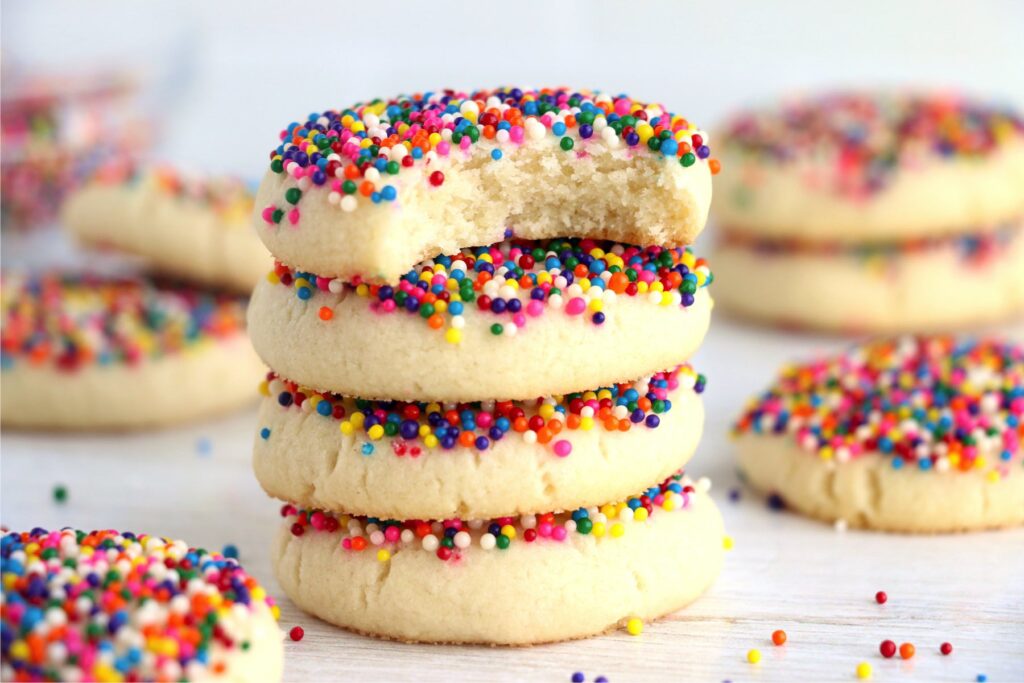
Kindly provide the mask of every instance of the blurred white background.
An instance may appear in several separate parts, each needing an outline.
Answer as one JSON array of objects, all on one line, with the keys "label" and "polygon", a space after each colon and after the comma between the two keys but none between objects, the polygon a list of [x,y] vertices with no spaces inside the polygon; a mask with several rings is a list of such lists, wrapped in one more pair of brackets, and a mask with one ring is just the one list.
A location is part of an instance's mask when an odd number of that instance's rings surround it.
[{"label": "blurred white background", "polygon": [[707,127],[736,107],[787,92],[841,85],[900,85],[954,87],[1024,106],[1024,1],[996,0],[971,2],[867,0],[837,4],[818,0],[690,2],[666,0],[522,0],[512,3],[432,1],[286,3],[237,0],[54,2],[3,0],[2,35],[5,68],[19,64],[59,68],[112,63],[147,70],[158,85],[155,102],[167,112],[166,128],[156,156],[191,167],[258,177],[279,129],[312,111],[403,92],[444,87],[470,88],[503,84],[594,87],[658,100]]}]

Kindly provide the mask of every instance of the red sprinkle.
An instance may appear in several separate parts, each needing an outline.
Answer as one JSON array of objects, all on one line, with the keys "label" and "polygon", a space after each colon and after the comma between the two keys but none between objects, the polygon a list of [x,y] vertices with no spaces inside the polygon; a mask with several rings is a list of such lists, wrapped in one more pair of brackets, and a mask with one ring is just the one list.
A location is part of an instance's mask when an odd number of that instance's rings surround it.
[{"label": "red sprinkle", "polygon": [[440,171],[433,171],[429,177],[429,181],[434,187],[442,185],[445,179],[444,174]]},{"label": "red sprinkle", "polygon": [[772,641],[776,646],[780,646],[786,643],[787,639],[787,633],[783,630],[779,629],[774,631],[771,637]]},{"label": "red sprinkle", "polygon": [[882,591],[878,591],[875,595],[875,599],[878,604],[885,604],[888,599],[886,592]]},{"label": "red sprinkle", "polygon": [[304,629],[300,626],[296,626],[289,630],[289,636],[292,641],[301,641],[304,636]]},{"label": "red sprinkle", "polygon": [[941,654],[949,656],[953,652],[953,647],[951,643],[947,642],[943,642],[940,647]]},{"label": "red sprinkle", "polygon": [[894,641],[890,640],[882,640],[879,650],[882,656],[888,659],[893,657],[896,653],[897,647]]},{"label": "red sprinkle", "polygon": [[914,645],[910,643],[902,643],[899,648],[900,656],[904,659],[909,659],[913,657],[916,651]]}]

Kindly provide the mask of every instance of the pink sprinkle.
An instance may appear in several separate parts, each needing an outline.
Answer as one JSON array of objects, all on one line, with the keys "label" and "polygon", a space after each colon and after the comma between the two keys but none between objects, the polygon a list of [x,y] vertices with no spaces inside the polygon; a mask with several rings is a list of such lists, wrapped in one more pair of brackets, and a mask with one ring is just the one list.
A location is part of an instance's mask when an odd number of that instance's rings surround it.
[{"label": "pink sprinkle", "polygon": [[437,144],[436,149],[437,153],[441,156],[447,156],[450,151],[450,143],[446,141],[442,141]]},{"label": "pink sprinkle", "polygon": [[553,528],[551,523],[547,522],[542,522],[538,524],[537,529],[538,534],[542,537],[550,537],[552,533]]},{"label": "pink sprinkle", "polygon": [[385,539],[389,542],[397,542],[400,537],[400,532],[397,526],[391,526],[386,528],[385,533]]},{"label": "pink sprinkle", "polygon": [[572,453],[572,444],[567,440],[562,439],[554,443],[554,453],[560,457],[566,457]]},{"label": "pink sprinkle", "polygon": [[288,219],[292,225],[296,225],[299,221],[300,215],[299,209],[296,207],[288,212]]},{"label": "pink sprinkle", "polygon": [[567,536],[567,530],[562,526],[555,526],[551,533],[554,540],[559,541],[564,541]]},{"label": "pink sprinkle", "polygon": [[541,301],[534,299],[527,304],[526,310],[528,314],[532,317],[537,317],[541,315],[544,311],[544,307]]},{"label": "pink sprinkle", "polygon": [[386,313],[389,313],[395,310],[396,304],[393,299],[389,299],[381,302],[381,310]]},{"label": "pink sprinkle", "polygon": [[621,98],[614,101],[614,112],[620,116],[625,116],[630,114],[631,102],[629,99]]},{"label": "pink sprinkle", "polygon": [[524,138],[524,128],[521,126],[512,126],[509,132],[510,134],[510,140],[515,143],[521,143]]},{"label": "pink sprinkle", "polygon": [[261,215],[264,221],[269,224],[273,224],[273,214],[276,207],[271,205],[263,209]]}]

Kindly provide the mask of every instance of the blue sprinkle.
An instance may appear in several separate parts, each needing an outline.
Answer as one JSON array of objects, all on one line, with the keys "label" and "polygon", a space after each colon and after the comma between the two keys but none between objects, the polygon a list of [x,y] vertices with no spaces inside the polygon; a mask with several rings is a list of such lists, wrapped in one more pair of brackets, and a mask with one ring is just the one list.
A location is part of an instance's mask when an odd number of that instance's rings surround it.
[{"label": "blue sprinkle", "polygon": [[261,438],[265,440],[269,439],[271,432],[270,428],[265,427],[260,430],[260,434]]},{"label": "blue sprinkle", "polygon": [[197,453],[201,456],[206,456],[210,454],[212,450],[212,441],[207,437],[200,437],[196,443],[196,447]]},{"label": "blue sprinkle", "polygon": [[491,156],[494,161],[497,161],[501,159],[503,155],[501,150],[499,149],[495,149],[491,151]]},{"label": "blue sprinkle", "polygon": [[362,455],[367,456],[371,456],[374,451],[374,445],[370,443],[364,443],[361,448]]},{"label": "blue sprinkle", "polygon": [[238,549],[235,545],[231,544],[226,544],[223,548],[222,553],[225,558],[239,559],[239,553]]}]

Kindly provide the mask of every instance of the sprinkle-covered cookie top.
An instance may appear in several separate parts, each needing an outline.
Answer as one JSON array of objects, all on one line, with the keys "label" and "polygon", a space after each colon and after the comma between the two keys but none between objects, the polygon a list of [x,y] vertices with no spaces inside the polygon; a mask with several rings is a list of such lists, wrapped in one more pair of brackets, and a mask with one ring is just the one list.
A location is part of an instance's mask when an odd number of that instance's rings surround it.
[{"label": "sprinkle-covered cookie top", "polygon": [[120,185],[150,190],[167,197],[200,205],[217,214],[221,226],[250,226],[254,204],[254,187],[238,178],[227,176],[213,176],[207,177],[185,174],[170,166],[156,166],[148,168],[137,165],[118,165],[103,169],[91,179],[91,183],[103,185]]},{"label": "sprinkle-covered cookie top", "polygon": [[959,343],[945,336],[876,341],[853,349],[849,353],[784,368],[770,388],[751,402],[734,427],[735,434],[765,434],[790,439],[822,459],[843,462],[868,455],[881,454],[896,468],[912,467],[929,472],[984,470],[995,481],[1021,465],[1021,441],[1024,434],[1024,347],[992,340]]},{"label": "sprinkle-covered cookie top", "polygon": [[302,193],[311,190],[329,192],[329,202],[343,211],[354,211],[361,202],[386,203],[398,200],[402,174],[430,187],[442,186],[446,179],[438,161],[478,155],[496,164],[523,145],[549,142],[557,152],[585,157],[594,145],[631,154],[653,154],[685,167],[707,162],[713,174],[720,168],[707,143],[707,135],[684,118],[657,104],[590,90],[497,88],[469,93],[450,90],[379,99],[309,115],[304,122],[293,122],[280,134],[281,144],[270,152],[270,170],[297,180],[298,186],[289,190],[281,203],[264,207],[261,214],[267,223],[299,223]]},{"label": "sprinkle-covered cookie top", "polygon": [[609,537],[613,539],[623,536],[632,524],[643,523],[653,515],[685,510],[693,504],[691,498],[699,485],[704,491],[709,484],[705,481],[694,483],[680,471],[665,481],[625,501],[569,511],[482,520],[451,519],[440,521],[409,520],[399,521],[304,509],[288,504],[282,507],[281,514],[290,524],[291,533],[296,536],[312,533],[334,533],[339,535],[341,547],[347,552],[372,552],[380,562],[388,562],[396,552],[422,551],[433,553],[442,561],[459,562],[464,552],[475,546],[483,550],[506,550],[514,543],[535,544],[571,542],[575,536]]},{"label": "sprinkle-covered cookie top", "polygon": [[[401,312],[420,317],[429,328],[443,332],[448,342],[459,343],[467,314],[477,311],[494,316],[491,332],[496,336],[513,336],[533,319],[553,310],[572,316],[584,316],[595,325],[604,325],[618,297],[642,297],[652,305],[686,308],[694,304],[696,292],[714,280],[707,263],[688,248],[640,247],[590,239],[560,239],[532,241],[512,239],[495,245],[462,250],[451,256],[443,255],[424,262],[403,276],[396,286],[368,284],[358,281],[351,283],[293,270],[279,263],[269,277],[270,281],[294,288],[297,298],[309,301],[317,291],[337,293],[350,288],[374,310],[383,314]],[[318,316],[327,324],[333,319],[333,308],[321,305]]]},{"label": "sprinkle-covered cookie top", "polygon": [[51,367],[70,372],[91,365],[103,366],[118,363],[134,364],[176,353],[201,342],[234,337],[244,332],[245,298],[213,294],[186,288],[160,285],[143,278],[126,277],[112,278],[96,275],[45,273],[3,273],[0,291],[2,306],[2,330],[0,334],[0,366],[6,369],[17,363]]},{"label": "sprinkle-covered cookie top", "polygon": [[745,112],[727,123],[722,133],[724,149],[754,154],[784,164],[803,164],[819,170],[830,169],[832,174],[825,179],[835,191],[855,195],[869,194],[884,188],[899,169],[913,168],[945,159],[976,159],[985,157],[1011,139],[1024,139],[1024,118],[1011,109],[951,95],[835,93],[818,97],[788,101],[776,107]]},{"label": "sprinkle-covered cookie top", "polygon": [[99,680],[196,680],[224,672],[228,654],[245,652],[250,646],[247,622],[255,612],[266,612],[277,618],[278,608],[260,585],[233,560],[165,538],[112,531],[36,530],[7,533],[0,540],[0,561],[2,565],[2,643],[4,680]]},{"label": "sprinkle-covered cookie top", "polygon": [[[633,428],[657,429],[663,416],[674,408],[670,396],[681,390],[703,391],[707,380],[688,365],[682,365],[635,381],[562,396],[539,398],[534,401],[495,401],[447,404],[418,402],[374,401],[344,397],[299,386],[272,373],[260,387],[264,395],[274,398],[284,408],[316,413],[324,417],[338,420],[341,433],[362,439],[362,454],[371,456],[378,452],[376,443],[387,437],[394,455],[417,458],[427,450],[465,448],[486,451],[511,433],[526,442],[548,445],[555,456],[566,457],[572,453],[572,432],[599,429],[611,432],[626,432]],[[274,437],[270,429],[262,428],[259,435],[266,440]]]}]

